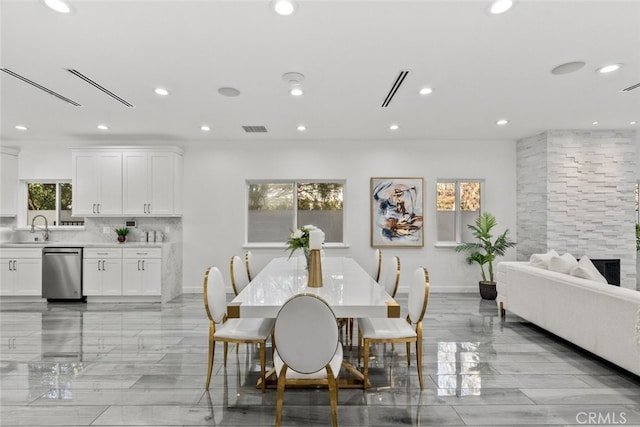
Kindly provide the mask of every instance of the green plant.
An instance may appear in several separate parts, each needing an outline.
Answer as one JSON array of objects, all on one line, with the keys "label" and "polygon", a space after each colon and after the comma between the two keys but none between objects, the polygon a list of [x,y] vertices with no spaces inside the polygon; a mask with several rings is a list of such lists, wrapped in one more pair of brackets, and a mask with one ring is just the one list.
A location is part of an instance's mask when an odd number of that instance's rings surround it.
[{"label": "green plant", "polygon": [[125,227],[123,228],[116,228],[115,231],[118,236],[127,236],[128,232],[129,234],[129,229]]},{"label": "green plant", "polygon": [[485,213],[476,218],[475,225],[469,224],[467,226],[478,241],[470,243],[464,243],[455,248],[457,252],[470,252],[466,259],[467,263],[471,264],[475,262],[480,265],[482,277],[482,281],[487,281],[484,265],[488,264],[489,281],[494,282],[493,262],[497,256],[503,256],[508,248],[515,246],[516,242],[512,241],[508,236],[509,230],[507,229],[493,241],[491,231],[497,223],[496,219],[491,213]]},{"label": "green plant", "polygon": [[640,251],[640,224],[636,224],[636,250],[639,251]]}]

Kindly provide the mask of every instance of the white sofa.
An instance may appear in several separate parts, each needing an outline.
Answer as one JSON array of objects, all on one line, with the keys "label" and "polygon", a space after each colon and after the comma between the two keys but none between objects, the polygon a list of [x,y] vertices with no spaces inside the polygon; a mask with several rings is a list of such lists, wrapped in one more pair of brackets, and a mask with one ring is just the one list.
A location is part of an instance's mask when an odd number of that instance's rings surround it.
[{"label": "white sofa", "polygon": [[497,267],[497,301],[501,317],[508,311],[602,358],[635,374],[640,376],[640,292],[573,276],[532,266],[529,262],[500,262]]}]

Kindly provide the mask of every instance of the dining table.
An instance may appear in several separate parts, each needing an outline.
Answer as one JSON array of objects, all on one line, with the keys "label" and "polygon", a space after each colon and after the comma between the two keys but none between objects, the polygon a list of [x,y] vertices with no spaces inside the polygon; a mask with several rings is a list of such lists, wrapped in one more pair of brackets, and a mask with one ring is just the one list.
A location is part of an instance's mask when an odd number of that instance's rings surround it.
[{"label": "dining table", "polygon": [[308,273],[305,257],[301,256],[288,257],[279,257],[272,260],[258,274],[227,306],[227,314],[229,318],[276,318],[280,308],[290,297],[302,293],[313,293],[324,299],[332,309],[337,318],[380,317],[400,317],[400,305],[351,257],[334,257],[324,256],[321,260],[323,285],[319,287],[308,287]]},{"label": "dining table", "polygon": [[[227,306],[227,317],[232,318],[276,318],[281,307],[292,296],[303,293],[316,294],[327,302],[338,319],[365,317],[400,317],[400,306],[369,273],[350,257],[335,257],[325,256],[321,257],[322,286],[318,287],[308,286],[309,273],[305,256],[273,258]],[[340,377],[337,384],[341,388],[360,388],[368,386],[361,372],[345,358],[342,365],[350,375]],[[267,387],[275,387],[275,372],[272,368],[267,374]],[[261,378],[256,386],[261,387]]]}]

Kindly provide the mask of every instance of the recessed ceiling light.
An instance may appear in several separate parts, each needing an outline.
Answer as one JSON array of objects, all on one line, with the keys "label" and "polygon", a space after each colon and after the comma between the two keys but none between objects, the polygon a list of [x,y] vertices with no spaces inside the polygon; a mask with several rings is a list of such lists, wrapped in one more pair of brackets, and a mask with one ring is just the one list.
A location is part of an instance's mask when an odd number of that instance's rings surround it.
[{"label": "recessed ceiling light", "polygon": [[513,1],[511,0],[497,0],[493,1],[490,7],[490,13],[495,15],[503,13],[509,10],[513,5]]},{"label": "recessed ceiling light", "polygon": [[276,13],[282,16],[288,16],[292,14],[296,9],[296,5],[294,1],[290,0],[275,0],[271,3],[273,8]]},{"label": "recessed ceiling light", "polygon": [[71,12],[71,9],[69,5],[65,2],[61,0],[44,0],[44,3],[51,9],[57,12],[67,14]]},{"label": "recessed ceiling light", "polygon": [[211,128],[207,125],[203,125],[200,127],[201,131],[207,132],[211,130]]},{"label": "recessed ceiling light", "polygon": [[583,68],[587,63],[580,61],[576,61],[574,62],[570,62],[559,65],[552,69],[551,73],[555,75],[560,75],[575,72]]},{"label": "recessed ceiling light", "polygon": [[389,127],[390,130],[394,131],[399,129],[399,125],[395,124],[391,124]]},{"label": "recessed ceiling light", "polygon": [[632,125],[636,125],[638,123],[636,121],[632,121],[628,124]]},{"label": "recessed ceiling light", "polygon": [[601,74],[605,74],[613,72],[618,70],[621,68],[622,64],[611,64],[600,67],[595,71]]},{"label": "recessed ceiling light", "polygon": [[504,126],[508,124],[510,122],[506,119],[500,119],[496,121],[496,124],[500,126]]},{"label": "recessed ceiling light", "polygon": [[97,128],[101,130],[107,130],[109,129],[107,125],[101,124],[100,124],[96,126],[98,127]]},{"label": "recessed ceiling light", "polygon": [[307,129],[305,125],[298,125],[297,128],[297,130],[301,132],[306,131],[306,129]]},{"label": "recessed ceiling light", "polygon": [[238,89],[231,87],[222,87],[218,89],[218,93],[224,96],[231,97],[235,97],[240,95],[240,91]]},{"label": "recessed ceiling light", "polygon": [[158,95],[162,96],[166,96],[170,94],[169,93],[168,90],[164,88],[158,87],[159,88],[155,88],[154,92]]},{"label": "recessed ceiling light", "polygon": [[22,125],[17,125],[16,124],[15,129],[22,131],[25,131],[29,129],[26,126]]},{"label": "recessed ceiling light", "polygon": [[598,121],[594,121],[593,120],[592,125],[597,125],[600,123]]},{"label": "recessed ceiling light", "polygon": [[290,94],[297,97],[300,96],[302,96],[304,92],[302,88],[298,87],[294,87],[290,89]]},{"label": "recessed ceiling light", "polygon": [[424,87],[419,90],[419,94],[422,95],[427,95],[432,93],[433,91],[433,89],[429,87]]}]

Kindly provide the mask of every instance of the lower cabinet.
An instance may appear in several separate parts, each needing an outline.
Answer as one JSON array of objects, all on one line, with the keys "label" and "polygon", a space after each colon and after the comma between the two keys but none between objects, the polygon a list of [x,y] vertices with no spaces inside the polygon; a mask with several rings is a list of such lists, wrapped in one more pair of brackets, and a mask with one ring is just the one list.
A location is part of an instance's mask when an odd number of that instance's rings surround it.
[{"label": "lower cabinet", "polygon": [[161,259],[162,253],[160,248],[151,248],[147,249],[139,248],[131,248],[129,249],[124,249],[123,258],[123,295],[152,296],[157,296],[161,295],[161,284],[162,278]]},{"label": "lower cabinet", "polygon": [[0,251],[0,295],[7,296],[42,296],[42,250],[39,248],[28,249],[16,248],[2,248]]},{"label": "lower cabinet", "polygon": [[123,250],[119,248],[85,248],[84,252],[83,267],[83,295],[88,296],[119,296],[123,295],[122,288],[122,262]]}]

